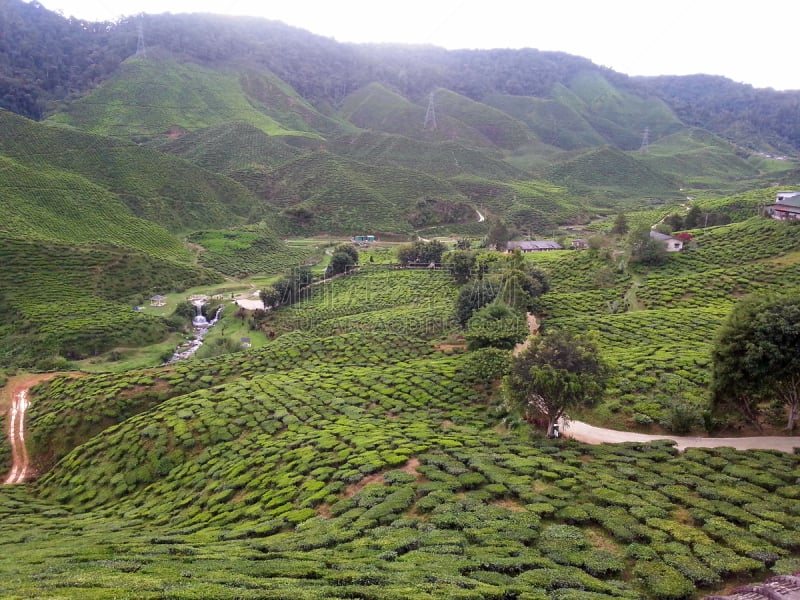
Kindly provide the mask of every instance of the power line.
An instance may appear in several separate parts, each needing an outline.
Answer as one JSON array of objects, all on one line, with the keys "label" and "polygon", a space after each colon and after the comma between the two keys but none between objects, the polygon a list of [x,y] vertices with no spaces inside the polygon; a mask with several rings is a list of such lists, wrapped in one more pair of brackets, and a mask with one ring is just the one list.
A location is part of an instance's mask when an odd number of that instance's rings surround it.
[{"label": "power line", "polygon": [[146,48],[144,38],[143,23],[140,21],[137,26],[138,36],[137,44],[137,48],[135,56],[146,56]]},{"label": "power line", "polygon": [[424,122],[423,128],[426,129],[436,130],[437,126],[435,110],[435,103],[434,96],[435,92],[431,92],[429,95],[429,101],[428,106],[425,117]]},{"label": "power line", "polygon": [[650,133],[649,127],[645,127],[643,134],[642,141],[640,149],[640,153],[647,154],[649,149],[649,131]]}]

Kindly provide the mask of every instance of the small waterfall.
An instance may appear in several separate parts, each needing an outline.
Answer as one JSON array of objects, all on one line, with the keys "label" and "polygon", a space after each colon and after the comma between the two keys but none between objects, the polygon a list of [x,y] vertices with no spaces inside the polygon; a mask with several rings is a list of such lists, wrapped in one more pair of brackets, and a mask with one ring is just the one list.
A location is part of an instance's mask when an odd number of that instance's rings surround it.
[{"label": "small waterfall", "polygon": [[192,323],[195,328],[201,328],[208,327],[209,325],[208,321],[202,313],[202,306],[206,303],[202,300],[195,300],[191,303],[195,306],[196,311],[196,315],[193,319]]},{"label": "small waterfall", "polygon": [[218,322],[224,306],[220,305],[215,312],[214,316],[210,322],[202,315],[202,307],[206,302],[203,300],[193,300],[192,303],[196,308],[196,316],[192,319],[195,335],[194,339],[188,341],[178,346],[174,354],[164,365],[168,365],[181,360],[187,359],[194,355],[203,343],[203,338],[210,328],[214,326]]}]

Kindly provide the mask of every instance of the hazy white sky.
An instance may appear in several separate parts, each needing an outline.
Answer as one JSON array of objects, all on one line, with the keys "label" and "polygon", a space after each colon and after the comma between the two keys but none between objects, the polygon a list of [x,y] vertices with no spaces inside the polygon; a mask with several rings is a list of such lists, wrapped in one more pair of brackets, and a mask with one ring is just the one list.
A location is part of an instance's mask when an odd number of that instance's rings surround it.
[{"label": "hazy white sky", "polygon": [[46,8],[87,20],[112,20],[137,13],[198,12],[258,16],[276,20],[345,42],[389,42],[433,44],[447,48],[532,48],[561,51],[588,58],[596,63],[630,75],[692,74],[703,73],[723,76],[759,87],[800,90],[796,27],[800,20],[800,3],[796,0],[762,0],[755,2],[728,0],[672,0],[663,3],[652,0],[399,0],[389,3],[376,0],[233,0],[218,2],[210,0],[39,0]]}]

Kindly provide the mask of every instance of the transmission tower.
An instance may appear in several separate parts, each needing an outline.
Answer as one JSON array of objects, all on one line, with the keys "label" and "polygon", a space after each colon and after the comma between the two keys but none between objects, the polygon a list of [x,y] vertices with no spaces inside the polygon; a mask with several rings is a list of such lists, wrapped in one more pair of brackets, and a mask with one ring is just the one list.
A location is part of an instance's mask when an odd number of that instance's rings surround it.
[{"label": "transmission tower", "polygon": [[645,154],[649,151],[649,126],[644,129],[640,151],[640,153]]},{"label": "transmission tower", "polygon": [[138,34],[137,48],[135,56],[146,56],[146,48],[144,38],[143,25],[140,21],[137,27]]},{"label": "transmission tower", "polygon": [[424,124],[423,128],[433,130],[437,129],[437,124],[436,120],[435,109],[434,92],[431,92],[429,96],[429,101],[428,106],[425,117]]}]

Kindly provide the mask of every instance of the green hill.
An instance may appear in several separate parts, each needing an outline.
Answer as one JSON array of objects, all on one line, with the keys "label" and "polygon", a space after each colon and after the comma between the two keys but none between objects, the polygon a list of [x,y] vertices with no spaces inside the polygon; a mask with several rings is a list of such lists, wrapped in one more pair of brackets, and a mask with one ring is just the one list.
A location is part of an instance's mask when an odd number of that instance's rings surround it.
[{"label": "green hill", "polygon": [[402,96],[377,83],[373,83],[352,93],[345,99],[337,113],[339,117],[363,129],[402,135],[414,139],[429,141],[437,141],[454,140],[468,147],[485,148],[493,148],[493,142],[479,131],[468,124],[446,114],[436,116],[436,127],[430,124],[425,128],[426,107],[413,103]]},{"label": "green hill", "polygon": [[700,188],[711,185],[719,185],[720,181],[730,182],[754,178],[760,174],[760,169],[749,160],[746,154],[742,152],[734,145],[706,131],[698,130],[683,130],[656,140],[652,140],[643,156],[644,162],[657,171],[680,179],[686,188]]},{"label": "green hill", "polygon": [[198,168],[185,161],[129,142],[34,122],[0,110],[0,123],[5,134],[0,139],[0,153],[29,168],[45,174],[49,171],[70,172],[116,196],[133,215],[155,222],[173,231],[182,231],[211,226],[224,226],[241,223],[258,212],[253,202],[253,197],[245,188],[231,180]]},{"label": "green hill", "polygon": [[[269,136],[254,126],[241,122],[234,122],[194,131],[158,146],[160,151],[178,156],[210,171],[224,175],[240,183],[259,196],[263,196],[264,192],[265,175],[272,169],[285,163],[305,153],[303,146],[291,142],[301,138],[293,137]],[[309,140],[308,145],[319,145],[320,141],[303,138]]]},{"label": "green hill", "polygon": [[[99,598],[139,591],[155,596],[222,598],[267,596],[305,598],[358,596],[364,598],[520,597],[655,600],[670,594],[714,593],[735,583],[763,578],[765,572],[786,572],[797,559],[797,454],[697,449],[678,454],[669,443],[592,446],[528,436],[526,429],[503,427],[473,353],[443,351],[435,342],[452,329],[451,302],[455,288],[446,272],[372,269],[316,287],[311,299],[275,316],[278,329],[301,329],[280,335],[264,348],[206,361],[122,374],[58,378],[37,388],[29,412],[29,445],[39,465],[54,467],[32,487],[0,489],[1,542],[14,544],[14,554],[0,559],[0,570],[17,573],[5,583],[10,593],[26,597]],[[542,260],[569,260],[576,268],[558,270],[552,279],[561,292],[589,272],[596,255],[572,252]],[[610,331],[629,327],[645,335],[648,344],[661,343],[653,314],[642,311],[622,316]],[[702,311],[683,311],[687,332],[708,316]],[[599,319],[607,351],[613,350],[606,319]],[[681,367],[701,355],[687,348]],[[683,343],[699,344],[704,328]],[[650,358],[668,365],[663,351]],[[633,381],[655,376],[644,370]]]},{"label": "green hill", "polygon": [[520,96],[494,95],[483,100],[488,104],[514,117],[528,126],[542,142],[567,150],[571,150],[604,144],[608,141],[594,130],[587,119],[571,107],[553,99]]},{"label": "green hill", "polygon": [[133,310],[134,305],[143,303],[152,295],[220,281],[219,275],[190,265],[178,263],[143,252],[95,242],[91,245],[67,244],[28,237],[20,238],[19,233],[2,231],[0,235],[0,250],[3,267],[0,272],[0,365],[19,365],[47,369],[64,366],[64,359],[76,359],[98,354],[117,346],[141,346],[163,341],[171,327],[164,319]]},{"label": "green hill", "polygon": [[715,333],[738,299],[749,293],[793,289],[800,285],[800,239],[796,226],[752,215],[757,202],[770,194],[768,190],[758,194],[702,202],[703,210],[723,211],[727,208],[741,221],[728,225],[691,231],[693,238],[685,251],[671,254],[664,265],[650,269],[626,270],[616,259],[598,254],[567,252],[534,260],[550,274],[554,292],[540,298],[539,312],[544,316],[545,327],[565,327],[578,331],[595,331],[604,353],[616,366],[618,373],[612,391],[613,400],[598,411],[599,418],[619,424],[622,418],[632,427],[658,423],[672,428],[684,416],[697,428],[704,413],[710,427],[712,419],[707,403],[711,346]]},{"label": "green hill", "polygon": [[592,127],[610,143],[623,150],[634,150],[640,147],[643,133],[647,128],[653,136],[665,135],[684,127],[670,107],[662,99],[646,94],[636,94],[614,85],[598,71],[583,70],[572,77],[562,86],[556,84],[552,94],[555,99],[579,113],[591,123]]},{"label": "green hill", "polygon": [[[277,121],[269,113],[279,116],[284,114],[281,106],[268,109],[260,100],[269,101],[268,84],[276,85],[265,75],[243,76],[233,69],[212,69],[189,62],[181,62],[152,51],[148,57],[133,57],[126,60],[114,76],[89,94],[67,105],[49,120],[65,124],[95,133],[118,137],[163,138],[180,129],[194,130],[233,121],[247,122],[271,135],[316,135],[307,125],[301,130],[290,129]],[[245,88],[261,95],[257,98],[249,97]],[[300,125],[303,119],[298,117],[292,125]],[[313,111],[304,105],[305,112],[310,115]]]},{"label": "green hill", "polygon": [[472,174],[492,179],[505,180],[524,179],[526,175],[503,160],[502,152],[485,149],[469,148],[457,142],[429,142],[398,135],[385,134],[374,131],[367,131],[337,138],[330,141],[331,152],[359,161],[414,170],[431,175],[449,177],[465,174]]},{"label": "green hill", "polygon": [[443,115],[454,118],[470,126],[480,133],[493,144],[499,148],[512,150],[535,140],[523,124],[505,113],[483,103],[474,101],[464,96],[445,89],[435,91],[434,95],[437,112],[437,120]]},{"label": "green hill", "polygon": [[315,153],[294,160],[271,172],[268,177],[266,200],[283,209],[283,213],[292,223],[292,231],[352,235],[366,230],[388,233],[410,233],[413,228],[430,224],[454,222],[475,218],[474,210],[463,202],[467,199],[446,181],[414,171],[390,167],[383,167],[340,158],[328,153]]},{"label": "green hill", "polygon": [[680,198],[679,183],[674,177],[663,174],[655,170],[639,157],[635,157],[611,147],[604,147],[583,152],[550,167],[543,175],[545,179],[569,188],[577,193],[590,194],[594,196],[606,196],[610,198]]}]

